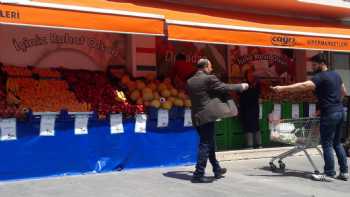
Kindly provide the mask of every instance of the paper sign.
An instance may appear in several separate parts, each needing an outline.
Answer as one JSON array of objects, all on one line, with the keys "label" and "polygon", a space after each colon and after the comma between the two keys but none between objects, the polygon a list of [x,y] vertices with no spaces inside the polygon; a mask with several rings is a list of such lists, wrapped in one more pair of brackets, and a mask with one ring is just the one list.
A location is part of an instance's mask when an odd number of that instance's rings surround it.
[{"label": "paper sign", "polygon": [[6,141],[7,140],[15,140],[17,139],[16,132],[16,119],[14,118],[10,118],[8,119],[0,119],[0,131],[1,137],[0,135],[0,140]]},{"label": "paper sign", "polygon": [[136,114],[135,130],[136,133],[146,133],[146,129],[147,115],[145,114],[138,114],[137,116]]},{"label": "paper sign", "polygon": [[294,119],[298,119],[300,117],[299,110],[299,105],[297,104],[292,104],[292,118]]},{"label": "paper sign", "polygon": [[122,118],[122,114],[111,114],[110,119],[110,124],[111,134],[113,134],[124,133],[123,122]]},{"label": "paper sign", "polygon": [[76,135],[79,135],[88,134],[88,125],[89,115],[85,114],[81,114],[79,115],[75,115],[75,129],[74,131]]},{"label": "paper sign", "polygon": [[262,104],[259,104],[259,119],[260,119],[264,118],[262,117],[263,115],[263,108]]},{"label": "paper sign", "polygon": [[192,122],[191,111],[190,109],[186,109],[185,111],[184,120],[184,127],[189,127],[193,126]]},{"label": "paper sign", "polygon": [[275,117],[278,116],[276,117],[281,118],[281,104],[274,104],[274,108],[273,113]]},{"label": "paper sign", "polygon": [[40,129],[40,136],[54,136],[55,134],[55,129],[54,131],[55,125],[55,123],[56,115],[43,115],[41,116]]},{"label": "paper sign", "polygon": [[160,109],[159,108],[158,112],[157,127],[167,127],[169,123],[169,112],[168,110]]},{"label": "paper sign", "polygon": [[309,104],[309,117],[315,117],[316,115],[316,104]]}]

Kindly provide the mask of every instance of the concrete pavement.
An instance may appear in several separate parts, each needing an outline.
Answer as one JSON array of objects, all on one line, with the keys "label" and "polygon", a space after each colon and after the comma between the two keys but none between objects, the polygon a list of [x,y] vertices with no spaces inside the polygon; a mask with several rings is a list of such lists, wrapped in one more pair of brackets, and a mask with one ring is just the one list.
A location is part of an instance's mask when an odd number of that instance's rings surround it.
[{"label": "concrete pavement", "polygon": [[[47,178],[36,180],[28,180],[12,182],[4,182],[0,183],[0,197],[46,197],[50,196],[65,197],[138,197],[144,196],[149,197],[221,197],[229,196],[248,197],[270,197],[275,196],[282,197],[335,197],[350,196],[350,181],[347,182],[338,180],[331,182],[320,182],[314,181],[309,178],[312,169],[305,157],[295,156],[285,160],[288,170],[284,173],[271,172],[268,166],[269,158],[222,162],[222,165],[229,169],[225,178],[210,184],[193,184],[189,181],[192,174],[193,166],[134,170],[101,174],[93,174],[78,176],[70,176],[55,178]],[[318,156],[312,156],[321,170],[323,164],[322,159]],[[207,175],[212,176],[210,164],[207,169]]]}]

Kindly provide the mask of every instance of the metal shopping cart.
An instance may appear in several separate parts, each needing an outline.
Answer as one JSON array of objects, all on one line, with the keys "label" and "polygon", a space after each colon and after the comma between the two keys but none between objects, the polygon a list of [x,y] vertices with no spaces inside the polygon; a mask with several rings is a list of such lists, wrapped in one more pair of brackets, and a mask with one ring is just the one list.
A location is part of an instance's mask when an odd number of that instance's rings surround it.
[{"label": "metal shopping cart", "polygon": [[307,149],[314,148],[318,151],[322,157],[322,153],[318,146],[320,142],[319,122],[319,118],[301,118],[299,119],[284,119],[280,120],[276,119],[270,119],[270,128],[271,132],[270,137],[272,141],[283,143],[291,145],[294,145],[294,148],[279,155],[273,157],[269,163],[270,167],[273,171],[277,169],[277,167],[274,163],[274,161],[278,160],[278,164],[280,169],[284,171],[286,167],[285,163],[283,161],[284,158],[291,156],[299,152],[304,152],[308,160],[311,164],[314,170],[315,174],[319,174],[320,172],[307,151]]}]

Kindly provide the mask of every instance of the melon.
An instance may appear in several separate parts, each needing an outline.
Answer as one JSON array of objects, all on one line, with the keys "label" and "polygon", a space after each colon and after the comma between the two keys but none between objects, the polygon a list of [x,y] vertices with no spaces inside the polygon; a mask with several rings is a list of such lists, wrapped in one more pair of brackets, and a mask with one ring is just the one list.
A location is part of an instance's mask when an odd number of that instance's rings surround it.
[{"label": "melon", "polygon": [[186,99],[184,102],[184,106],[187,107],[191,107],[192,106],[191,101],[192,100]]},{"label": "melon", "polygon": [[172,103],[171,101],[167,101],[163,103],[162,104],[162,108],[168,110],[170,110],[171,109],[173,104]]},{"label": "melon", "polygon": [[161,96],[168,98],[171,94],[172,93],[168,90],[166,89],[161,91]]},{"label": "melon", "polygon": [[173,96],[177,96],[178,94],[178,89],[177,91],[174,87],[172,90],[171,88],[171,95]]},{"label": "melon", "polygon": [[184,105],[184,103],[182,99],[175,99],[174,104],[175,106],[179,107],[183,107]]},{"label": "melon", "polygon": [[150,106],[151,105],[153,107],[158,108],[162,105],[161,104],[159,100],[155,99],[151,102]]},{"label": "melon", "polygon": [[153,95],[152,91],[150,92],[144,92],[143,95],[143,100],[148,101],[150,101],[154,98]]}]

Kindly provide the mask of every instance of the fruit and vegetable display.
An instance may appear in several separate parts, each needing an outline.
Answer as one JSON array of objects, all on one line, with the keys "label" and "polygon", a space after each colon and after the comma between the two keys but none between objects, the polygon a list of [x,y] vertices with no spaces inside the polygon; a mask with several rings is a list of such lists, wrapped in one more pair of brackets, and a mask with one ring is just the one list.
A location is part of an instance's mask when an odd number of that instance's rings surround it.
[{"label": "fruit and vegetable display", "polygon": [[142,80],[132,80],[128,75],[124,75],[121,80],[121,85],[124,86],[127,91],[126,95],[127,94],[130,101],[139,105],[143,105],[146,107],[162,108],[163,109],[169,110],[173,107],[191,107],[191,102],[188,96],[185,91],[176,89],[169,78],[167,78],[162,81],[157,80],[154,75],[150,75],[146,76],[146,79]]},{"label": "fruit and vegetable display", "polygon": [[33,112],[57,112],[64,110],[71,112],[88,112],[92,111],[96,112],[101,119],[106,118],[109,113],[123,113],[127,115],[134,115],[140,113],[145,113],[150,108],[165,109],[169,110],[175,107],[191,107],[191,102],[184,90],[179,90],[175,88],[170,79],[157,80],[155,75],[149,75],[143,78],[134,79],[130,75],[126,74],[114,79],[117,83],[112,83],[105,72],[99,71],[78,70],[62,69],[64,68],[54,69],[27,67],[2,66],[1,70],[0,97],[0,118],[21,117],[31,110]]}]

